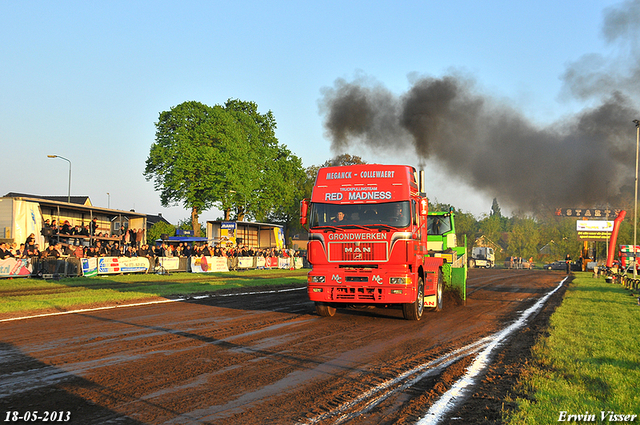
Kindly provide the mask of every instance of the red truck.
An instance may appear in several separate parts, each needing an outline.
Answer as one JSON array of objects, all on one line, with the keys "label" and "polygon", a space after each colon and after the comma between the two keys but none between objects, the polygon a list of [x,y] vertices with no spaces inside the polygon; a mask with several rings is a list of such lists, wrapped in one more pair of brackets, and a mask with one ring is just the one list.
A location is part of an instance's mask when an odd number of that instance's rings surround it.
[{"label": "red truck", "polygon": [[313,267],[308,276],[308,294],[320,316],[334,316],[337,307],[362,306],[391,307],[400,305],[404,316],[407,320],[421,320],[425,307],[438,311],[443,307],[443,258],[427,255],[427,224],[428,202],[418,182],[416,170],[411,166],[365,164],[320,168],[310,200],[302,200],[300,222],[309,229],[308,260]]}]

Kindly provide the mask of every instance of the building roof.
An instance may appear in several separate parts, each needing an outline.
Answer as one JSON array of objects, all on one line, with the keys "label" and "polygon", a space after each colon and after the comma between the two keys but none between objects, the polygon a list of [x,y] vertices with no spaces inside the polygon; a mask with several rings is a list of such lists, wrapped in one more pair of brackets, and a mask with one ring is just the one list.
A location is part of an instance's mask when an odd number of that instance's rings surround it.
[{"label": "building roof", "polygon": [[[86,196],[71,196],[71,203],[67,203],[67,197],[47,196],[31,195],[11,192],[4,196],[6,198],[22,199],[28,201],[39,203],[41,207],[59,208],[62,209],[76,211],[89,211],[102,214],[116,216],[122,215],[121,216],[145,217],[148,215],[132,211],[126,211],[108,208],[98,207],[91,205],[89,198]],[[80,202],[73,202],[74,199],[78,200]],[[63,201],[58,200],[58,198],[63,198]]]},{"label": "building roof", "polygon": [[64,202],[66,203],[69,199],[71,204],[77,204],[87,206],[92,206],[89,196],[71,196],[70,198],[67,196],[46,196],[27,194],[20,193],[14,192],[10,192],[3,196],[5,197],[12,198],[28,198],[41,199],[51,201],[60,202]]}]

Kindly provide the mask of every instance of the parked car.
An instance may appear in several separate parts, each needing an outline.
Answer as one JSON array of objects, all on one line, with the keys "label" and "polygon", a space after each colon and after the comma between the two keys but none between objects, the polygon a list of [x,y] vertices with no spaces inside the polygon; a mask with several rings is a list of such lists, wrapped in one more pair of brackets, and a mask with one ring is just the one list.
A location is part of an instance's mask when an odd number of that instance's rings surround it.
[{"label": "parked car", "polygon": [[547,270],[566,270],[566,262],[561,260],[559,260],[544,265],[543,268]]}]

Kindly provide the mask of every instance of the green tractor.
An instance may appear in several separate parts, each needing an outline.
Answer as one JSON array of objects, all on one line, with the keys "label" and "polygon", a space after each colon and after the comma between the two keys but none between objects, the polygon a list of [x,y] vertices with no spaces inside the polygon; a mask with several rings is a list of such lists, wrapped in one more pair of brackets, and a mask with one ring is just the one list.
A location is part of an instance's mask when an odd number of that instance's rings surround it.
[{"label": "green tractor", "polygon": [[427,242],[428,256],[444,258],[443,271],[443,275],[445,286],[445,291],[453,292],[466,305],[467,256],[467,246],[466,235],[463,246],[458,246],[455,230],[455,223],[453,210],[446,212],[429,212],[427,220]]}]

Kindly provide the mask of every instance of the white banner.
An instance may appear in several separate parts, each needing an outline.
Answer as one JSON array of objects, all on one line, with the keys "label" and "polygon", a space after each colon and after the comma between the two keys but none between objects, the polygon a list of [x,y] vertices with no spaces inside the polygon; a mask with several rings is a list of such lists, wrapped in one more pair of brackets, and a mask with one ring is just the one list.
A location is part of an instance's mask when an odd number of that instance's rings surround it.
[{"label": "white banner", "polygon": [[98,273],[98,260],[94,256],[89,258],[81,258],[82,274],[87,277],[96,276]]},{"label": "white banner", "polygon": [[278,258],[278,268],[283,269],[287,269],[291,268],[291,263],[290,258]]},{"label": "white banner", "polygon": [[604,231],[611,232],[613,229],[614,221],[608,221],[586,220],[579,220],[575,223],[577,223],[577,231]]},{"label": "white banner", "polygon": [[195,273],[218,272],[228,272],[227,257],[207,257],[203,256],[201,257],[191,257],[191,272]]},{"label": "white banner", "polygon": [[238,257],[238,268],[248,269],[254,267],[254,261],[253,257]]},{"label": "white banner", "polygon": [[158,267],[162,267],[166,270],[178,270],[179,268],[179,257],[158,257]]},{"label": "white banner", "polygon": [[98,274],[108,274],[142,272],[146,272],[149,268],[149,260],[145,257],[134,257],[130,258],[126,257],[98,257]]}]

